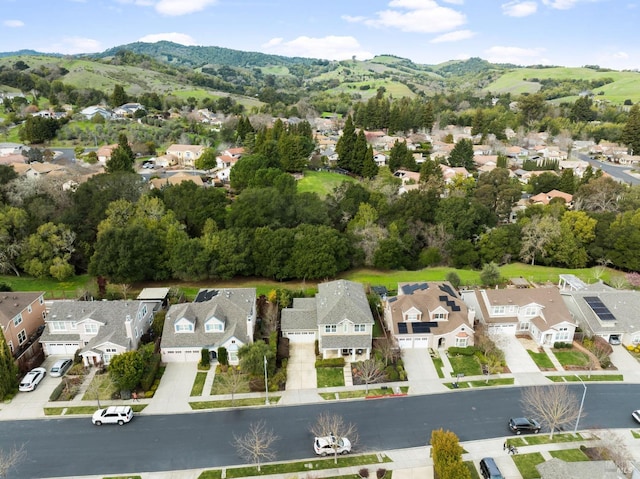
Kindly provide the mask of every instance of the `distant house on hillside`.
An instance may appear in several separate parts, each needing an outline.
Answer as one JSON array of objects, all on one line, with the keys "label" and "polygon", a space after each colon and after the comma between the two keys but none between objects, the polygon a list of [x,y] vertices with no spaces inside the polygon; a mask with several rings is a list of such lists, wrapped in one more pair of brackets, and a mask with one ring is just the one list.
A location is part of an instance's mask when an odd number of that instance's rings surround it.
[{"label": "distant house on hillside", "polygon": [[91,120],[97,115],[101,115],[104,119],[109,120],[114,118],[114,115],[112,111],[104,107],[100,106],[90,106],[81,110],[80,114],[84,115],[86,119]]},{"label": "distant house on hillside", "polygon": [[192,145],[174,144],[167,148],[166,154],[174,156],[177,160],[178,164],[183,167],[192,168],[195,166],[195,161],[201,157],[204,152],[205,147],[201,145]]}]

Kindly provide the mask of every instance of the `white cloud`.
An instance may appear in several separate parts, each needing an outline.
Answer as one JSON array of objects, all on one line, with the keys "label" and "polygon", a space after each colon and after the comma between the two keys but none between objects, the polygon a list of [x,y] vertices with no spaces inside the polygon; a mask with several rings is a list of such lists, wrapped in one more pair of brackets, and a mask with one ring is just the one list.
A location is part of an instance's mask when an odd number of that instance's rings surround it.
[{"label": "white cloud", "polygon": [[526,48],[503,46],[494,46],[484,51],[487,56],[487,60],[493,63],[511,63],[519,65],[544,64],[550,63],[547,59],[542,56],[545,50],[542,48]]},{"label": "white cloud", "polygon": [[464,4],[464,0],[442,0],[446,3],[461,5],[463,5]]},{"label": "white cloud", "polygon": [[54,42],[42,47],[35,49],[42,52],[67,54],[90,53],[99,52],[104,49],[98,40],[80,37],[66,37],[58,42]]},{"label": "white cloud", "polygon": [[503,14],[508,16],[515,17],[523,17],[531,15],[537,12],[537,3],[533,1],[516,1],[518,0],[502,4]]},{"label": "white cloud", "polygon": [[564,10],[572,8],[576,4],[578,0],[542,0],[543,4],[551,7],[557,9]]},{"label": "white cloud", "polygon": [[471,38],[477,34],[469,30],[458,30],[443,34],[431,40],[430,43],[435,43],[452,42],[459,41]]},{"label": "white cloud", "polygon": [[350,17],[350,21],[359,21],[369,26],[381,28],[387,27],[396,28],[404,32],[433,33],[443,32],[457,28],[466,23],[466,16],[462,13],[451,8],[439,6],[435,0],[391,0],[388,5],[389,9],[377,12],[375,18]]},{"label": "white cloud", "polygon": [[190,35],[182,33],[174,32],[164,33],[150,34],[143,37],[139,39],[140,42],[144,42],[153,43],[164,40],[188,46],[196,45],[195,41]]},{"label": "white cloud", "polygon": [[219,0],[116,0],[120,3],[125,4],[131,4],[148,7],[153,6],[158,13],[168,16],[177,16],[189,14],[204,10],[208,7],[217,4]]},{"label": "white cloud", "polygon": [[359,43],[354,37],[348,36],[329,36],[321,38],[314,38],[302,36],[290,41],[285,41],[281,38],[273,38],[261,46],[266,52],[276,54],[287,56],[295,56],[335,60],[342,60],[350,58],[354,55],[361,60],[373,57],[373,54],[362,49]]},{"label": "white cloud", "polygon": [[621,51],[613,54],[613,58],[618,59],[628,59],[629,57],[629,55],[625,52]]},{"label": "white cloud", "polygon": [[3,23],[4,26],[12,28],[17,28],[22,27],[25,25],[24,22],[23,22],[19,20],[5,20]]}]

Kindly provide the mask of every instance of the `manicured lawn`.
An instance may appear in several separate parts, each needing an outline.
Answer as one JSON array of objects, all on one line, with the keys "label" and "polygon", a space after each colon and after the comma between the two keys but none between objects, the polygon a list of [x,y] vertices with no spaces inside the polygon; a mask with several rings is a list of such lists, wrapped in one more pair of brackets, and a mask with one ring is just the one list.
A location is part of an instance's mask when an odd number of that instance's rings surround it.
[{"label": "manicured lawn", "polygon": [[10,285],[13,291],[41,291],[45,292],[45,299],[57,298],[74,299],[78,296],[78,290],[84,289],[87,284],[92,278],[88,275],[79,275],[62,282],[49,278],[35,278],[27,276],[17,276],[1,275],[0,281]]},{"label": "manicured lawn", "polygon": [[486,387],[502,385],[509,385],[514,384],[514,378],[496,378],[494,379],[489,379],[488,382],[486,380],[470,381],[465,381],[463,379],[458,383],[458,387],[456,388],[452,385],[456,382],[444,383],[447,388],[452,389],[461,389],[482,387]]},{"label": "manicured lawn", "polygon": [[513,460],[524,479],[535,479],[541,477],[535,466],[544,462],[545,461],[541,453],[537,452],[536,453],[524,454],[519,454],[512,456]]},{"label": "manicured lawn", "polygon": [[482,373],[481,365],[475,356],[467,356],[460,355],[456,356],[449,357],[449,360],[453,369],[452,377],[462,373],[466,376],[472,376],[481,375]]},{"label": "manicured lawn", "polygon": [[582,373],[584,374],[579,374],[580,379],[574,375],[565,375],[553,376],[555,375],[545,376],[549,379],[554,382],[579,382],[581,378],[583,382],[590,382],[607,381],[623,381],[624,379],[623,375],[617,374],[612,375],[596,374],[592,374],[590,375]]},{"label": "manicured lawn", "polygon": [[474,461],[465,461],[464,463],[465,465],[468,469],[470,473],[471,479],[480,479],[480,476],[473,462]]},{"label": "manicured lawn", "polygon": [[533,360],[540,369],[543,370],[555,369],[553,364],[548,356],[545,351],[540,352],[536,352],[529,350],[527,351]]},{"label": "manicured lawn", "polygon": [[[61,415],[90,415],[94,413],[98,408],[97,404],[94,406],[72,406],[64,408],[65,407],[56,407],[44,408],[44,412],[46,416]],[[148,404],[132,404],[131,407],[134,412],[140,412],[146,408]],[[102,409],[107,406],[102,405]]]},{"label": "manicured lawn", "polygon": [[433,363],[435,367],[439,378],[445,378],[443,370],[444,365],[442,359],[438,357],[439,358],[432,358]]},{"label": "manicured lawn", "polygon": [[[228,389],[225,389],[222,383],[222,378],[230,373],[221,371],[219,367],[215,374],[214,381],[211,388],[210,394],[213,395],[229,394]],[[246,393],[250,392],[249,381],[248,379],[245,384],[240,384],[235,394]]]},{"label": "manicured lawn", "polygon": [[203,392],[204,386],[205,381],[207,377],[207,372],[197,372],[192,388],[190,395],[191,397],[196,396],[201,396]]},{"label": "manicured lawn", "polygon": [[44,412],[46,416],[55,415],[61,415],[65,408],[63,407],[44,407]]},{"label": "manicured lawn", "polygon": [[558,361],[564,366],[586,366],[589,364],[589,360],[588,356],[584,353],[580,351],[566,351],[554,351],[554,354]]},{"label": "manicured lawn", "polygon": [[[232,400],[204,401],[190,402],[189,405],[194,410],[237,407],[248,406],[265,405],[265,398],[243,398],[241,399],[236,399],[232,403]],[[280,398],[279,396],[273,396],[269,395],[269,402],[276,405]]]},{"label": "manicured lawn", "polygon": [[112,381],[108,373],[103,374],[96,374],[93,378],[82,399],[85,400],[96,400],[98,395],[100,400],[111,400],[117,388]]},{"label": "manicured lawn", "polygon": [[527,436],[515,437],[509,439],[509,443],[519,447],[529,445],[551,444],[556,443],[578,442],[582,441],[591,440],[591,437],[584,437],[579,433],[574,434],[572,433],[564,433],[560,434],[555,434],[551,440],[548,434],[528,435]]},{"label": "manicured lawn", "polygon": [[316,367],[317,379],[317,388],[336,387],[345,386],[344,377],[344,372],[342,368],[324,367]]},{"label": "manicured lawn", "polygon": [[[354,399],[375,396],[393,396],[395,393],[394,389],[390,388],[385,389],[379,388],[371,388],[370,386],[368,394],[364,389],[360,390],[353,390],[341,391],[337,393],[333,392],[329,393],[320,393],[321,397],[326,400],[345,399]],[[402,394],[407,394],[409,387],[401,386],[400,390]]]},{"label": "manicured lawn", "polygon": [[552,457],[558,458],[564,461],[569,462],[589,461],[590,460],[580,449],[576,448],[577,449],[568,449],[564,450],[548,451]]}]

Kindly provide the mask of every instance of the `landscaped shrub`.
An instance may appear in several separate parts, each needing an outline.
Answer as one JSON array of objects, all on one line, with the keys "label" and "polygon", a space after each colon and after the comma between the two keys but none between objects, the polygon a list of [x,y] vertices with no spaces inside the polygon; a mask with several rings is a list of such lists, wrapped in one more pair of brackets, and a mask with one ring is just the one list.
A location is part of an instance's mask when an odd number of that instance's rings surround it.
[{"label": "landscaped shrub", "polygon": [[223,347],[219,347],[217,352],[217,356],[218,362],[222,365],[227,366],[228,364],[228,354],[227,349]]},{"label": "landscaped shrub", "polygon": [[67,373],[67,375],[77,376],[81,376],[85,374],[85,370],[84,366],[81,361],[80,363],[75,364],[71,367]]},{"label": "landscaped shrub", "polygon": [[206,348],[202,348],[201,351],[201,357],[200,361],[199,366],[206,368],[208,368],[210,364],[210,359],[209,350]]},{"label": "landscaped shrub", "polygon": [[555,342],[553,347],[555,348],[553,349],[570,349],[573,347],[572,343],[562,342]]},{"label": "landscaped shrub", "polygon": [[60,382],[52,392],[49,398],[49,401],[57,401],[59,398],[65,386],[65,382]]},{"label": "landscaped shrub", "polygon": [[378,468],[376,472],[376,475],[377,479],[382,479],[385,475],[387,471],[383,468]]},{"label": "landscaped shrub", "polygon": [[261,392],[265,391],[265,387],[264,378],[262,377],[252,377],[249,382],[249,387],[251,392]]},{"label": "landscaped shrub", "polygon": [[477,350],[478,349],[472,346],[468,346],[464,348],[458,347],[452,347],[448,348],[448,352],[450,356],[461,355],[466,356],[470,356],[474,355]]},{"label": "landscaped shrub", "polygon": [[281,362],[289,358],[290,356],[289,338],[281,337],[278,340],[277,356],[277,360]]},{"label": "landscaped shrub", "polygon": [[339,357],[341,358],[318,359],[316,360],[315,365],[316,368],[321,367],[343,367],[345,366],[345,362],[344,358]]},{"label": "landscaped shrub", "polygon": [[398,372],[394,366],[391,365],[386,368],[385,369],[385,374],[388,381],[393,382],[397,381],[399,380],[399,376]]},{"label": "landscaped shrub", "polygon": [[359,476],[363,478],[368,478],[369,476],[369,470],[366,468],[361,468],[358,472]]},{"label": "landscaped shrub", "polygon": [[140,381],[140,384],[143,390],[148,390],[154,382],[156,378],[159,368],[161,360],[160,354],[153,354],[150,359],[148,364],[146,366],[145,371]]}]

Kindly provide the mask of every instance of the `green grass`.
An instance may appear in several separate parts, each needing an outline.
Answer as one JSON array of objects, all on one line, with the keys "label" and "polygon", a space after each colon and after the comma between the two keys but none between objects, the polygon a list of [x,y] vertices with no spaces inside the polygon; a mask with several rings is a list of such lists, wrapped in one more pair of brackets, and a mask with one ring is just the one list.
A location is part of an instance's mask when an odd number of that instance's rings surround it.
[{"label": "green grass", "polygon": [[518,469],[523,479],[535,479],[541,477],[535,466],[544,462],[545,461],[541,453],[538,452],[534,453],[513,455],[512,458]]},{"label": "green grass", "polygon": [[252,477],[250,476],[279,474],[281,475],[318,470],[358,466],[375,465],[393,462],[386,456],[382,454],[382,462],[378,462],[378,456],[374,454],[368,454],[366,455],[359,455],[339,456],[336,465],[333,458],[320,459],[309,461],[303,461],[287,463],[269,464],[262,465],[259,472],[255,466],[249,466],[226,469],[226,477],[231,478]]},{"label": "green grass", "polygon": [[[503,385],[510,385],[514,384],[514,378],[496,378],[494,379],[489,379],[488,382],[486,380],[468,381],[461,380],[458,384],[458,389],[462,389],[482,387],[487,387]],[[450,382],[448,383],[443,383],[447,388],[452,389],[457,389],[453,387],[454,382]]]},{"label": "green grass", "polygon": [[528,435],[509,439],[509,443],[517,447],[532,445],[539,445],[560,443],[577,442],[591,440],[591,437],[585,438],[579,433],[574,434],[572,433],[562,433],[560,434],[554,434],[553,438],[550,439],[548,434]]},{"label": "green grass", "polygon": [[445,378],[443,370],[444,365],[442,359],[438,357],[439,358],[432,358],[433,363],[435,367],[439,378]]},{"label": "green grass", "polygon": [[579,379],[573,375],[563,375],[557,376],[551,375],[546,377],[554,382],[579,382],[581,378],[583,382],[613,381],[624,381],[623,375],[618,374],[610,375],[604,375],[590,374],[590,378],[588,374],[581,374]]},{"label": "green grass", "polygon": [[86,401],[93,401],[98,398],[101,400],[108,400],[112,399],[114,393],[116,392],[117,388],[111,380],[109,374],[96,374],[93,378],[82,399]]},{"label": "green grass", "polygon": [[640,431],[635,430],[631,430],[631,433],[635,440],[636,439],[640,439]]},{"label": "green grass", "polygon": [[75,406],[67,407],[64,415],[81,415],[92,414],[98,409],[97,404],[92,406]]},{"label": "green grass", "polygon": [[469,471],[471,479],[480,479],[480,476],[475,466],[473,461],[465,461],[464,463],[465,465]]},{"label": "green grass", "polygon": [[208,471],[203,471],[198,477],[198,479],[222,479],[222,470],[206,470]]},{"label": "green grass", "polygon": [[[242,398],[233,400],[229,399],[228,400],[206,401],[189,402],[190,407],[194,410],[225,408],[251,406],[265,405],[265,398]],[[269,400],[271,404],[277,404],[280,398],[279,396],[275,396],[269,395]]]},{"label": "green grass", "polygon": [[127,475],[125,476],[107,476],[102,479],[142,479],[142,476],[136,475]]},{"label": "green grass", "polygon": [[317,388],[336,387],[345,386],[344,377],[344,372],[342,368],[320,367],[316,368],[317,378]]},{"label": "green grass", "polygon": [[203,392],[204,386],[207,376],[207,372],[197,372],[192,388],[190,395],[191,397],[196,396],[201,396]]},{"label": "green grass", "polygon": [[555,368],[551,360],[548,356],[544,351],[540,352],[536,352],[529,350],[527,351],[533,360],[540,369],[543,370],[555,369]]},{"label": "green grass", "polygon": [[297,182],[297,192],[310,192],[317,193],[322,198],[333,192],[334,188],[346,181],[349,182],[356,182],[356,180],[348,176],[336,173],[321,171],[306,171],[303,178]]},{"label": "green grass", "polygon": [[[210,395],[216,395],[229,394],[228,388],[227,390],[222,383],[222,378],[230,373],[227,372],[222,372],[219,367],[216,371],[213,383],[211,388]],[[251,392],[249,385],[249,380],[247,379],[246,383],[240,385],[235,393],[238,394]]]},{"label": "green grass", "polygon": [[1,281],[11,286],[12,290],[17,291],[41,291],[45,292],[45,298],[49,299],[56,298],[61,298],[72,299],[76,298],[78,290],[83,289],[92,278],[88,275],[79,275],[62,282],[53,279],[39,278],[35,278],[27,276],[18,276],[2,275],[0,278]]},{"label": "green grass", "polygon": [[553,451],[548,451],[552,457],[560,459],[567,462],[573,462],[588,461],[590,460],[581,450],[576,448],[577,449],[569,449]]},{"label": "green grass", "polygon": [[[349,390],[337,392],[318,393],[324,400],[347,399],[359,399],[376,396],[393,396],[395,393],[394,389],[390,388],[385,389],[379,388],[371,388],[370,386],[368,393],[364,390]],[[409,390],[409,386],[401,386],[399,391],[403,394],[407,394]]]},{"label": "green grass", "polygon": [[481,375],[482,373],[481,365],[475,356],[466,356],[460,355],[458,356],[453,356],[449,358],[453,371],[452,376],[455,376],[459,374],[463,374],[466,376],[472,376]]},{"label": "green grass", "polygon": [[65,408],[63,407],[46,407],[45,406],[44,411],[45,416],[63,415],[62,414]]},{"label": "green grass", "polygon": [[564,366],[586,366],[589,364],[589,360],[588,355],[580,351],[554,351],[554,355],[559,362]]}]

